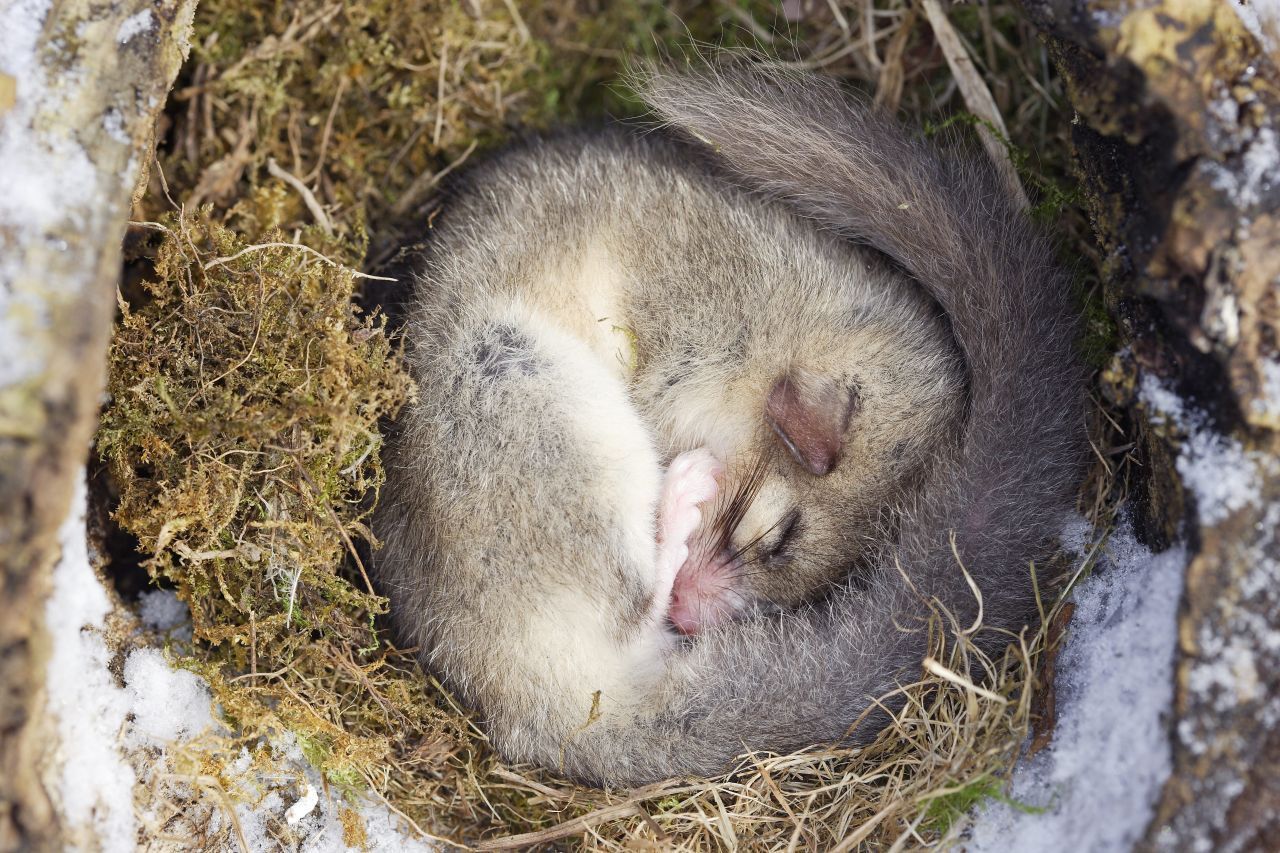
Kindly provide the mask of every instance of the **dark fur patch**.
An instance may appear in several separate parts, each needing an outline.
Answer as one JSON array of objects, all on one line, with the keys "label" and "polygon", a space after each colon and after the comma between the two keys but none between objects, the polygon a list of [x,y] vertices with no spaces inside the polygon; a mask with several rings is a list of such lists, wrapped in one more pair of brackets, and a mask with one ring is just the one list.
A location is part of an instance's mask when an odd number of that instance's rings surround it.
[{"label": "dark fur patch", "polygon": [[525,376],[533,376],[540,372],[541,368],[531,342],[523,332],[508,324],[494,324],[485,328],[475,346],[472,357],[482,376],[491,379],[503,378],[515,372]]}]

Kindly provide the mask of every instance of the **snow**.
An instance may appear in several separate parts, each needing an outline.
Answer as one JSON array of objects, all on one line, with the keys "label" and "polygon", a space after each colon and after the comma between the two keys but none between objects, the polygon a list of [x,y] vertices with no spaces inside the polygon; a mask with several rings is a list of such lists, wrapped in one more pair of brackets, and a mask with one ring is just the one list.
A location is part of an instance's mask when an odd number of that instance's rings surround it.
[{"label": "snow", "polygon": [[[991,802],[976,816],[967,850],[1101,851],[1128,850],[1146,831],[1160,787],[1170,772],[1173,737],[1194,754],[1207,754],[1212,746],[1201,726],[1188,717],[1172,733],[1166,718],[1173,692],[1172,670],[1177,640],[1177,610],[1188,555],[1181,545],[1154,556],[1136,541],[1129,526],[1123,523],[1109,539],[1103,563],[1073,594],[1077,607],[1057,667],[1057,727],[1050,747],[1027,760],[1015,770],[1009,795],[1015,803],[1046,810],[1035,814],[1003,802]],[[1269,603],[1280,587],[1280,564],[1267,554],[1264,542],[1250,544],[1240,563],[1251,568],[1240,582],[1240,593],[1256,606],[1235,608],[1232,633],[1220,636],[1206,622],[1193,639],[1197,650],[1189,668],[1187,686],[1191,695],[1207,698],[1212,714],[1236,713],[1245,705],[1267,725],[1280,726],[1280,703],[1268,700],[1262,673],[1272,671],[1280,648],[1280,632],[1264,614],[1277,612]],[[1174,430],[1182,439],[1175,467],[1194,500],[1200,526],[1212,526],[1249,507],[1262,505],[1261,478],[1267,459],[1213,430],[1206,414],[1181,399],[1154,375],[1144,374],[1137,389],[1152,424]],[[1263,365],[1265,398],[1274,400],[1280,380],[1280,368],[1268,362]],[[1259,531],[1280,529],[1280,503],[1269,505]],[[1082,537],[1077,526],[1068,525],[1062,541],[1078,553]],[[1226,797],[1220,813],[1232,802],[1231,786],[1242,782],[1229,778],[1213,791]]]},{"label": "snow", "polygon": [[1200,521],[1206,525],[1215,525],[1247,506],[1256,504],[1262,498],[1257,466],[1264,461],[1257,454],[1246,451],[1236,439],[1215,433],[1207,424],[1203,413],[1187,406],[1155,376],[1146,373],[1139,384],[1139,396],[1149,409],[1153,424],[1170,424],[1186,435],[1175,465],[1183,483],[1194,494]]},{"label": "snow", "polygon": [[1076,606],[1057,665],[1057,726],[1050,746],[1017,767],[1008,797],[1025,808],[992,800],[976,816],[966,848],[970,853],[1017,850],[1043,852],[1128,850],[1142,836],[1152,815],[1154,803],[1171,768],[1171,747],[1166,716],[1172,699],[1178,606],[1187,554],[1181,546],[1154,555],[1136,541],[1128,524],[1122,524],[1107,542],[1102,563],[1071,595]]},{"label": "snow", "polygon": [[1208,525],[1217,524],[1236,512],[1261,500],[1260,486],[1254,461],[1237,441],[1206,430],[1194,430],[1188,435],[1175,465],[1183,482],[1196,496],[1196,506],[1202,523]]},{"label": "snow", "polygon": [[[1214,160],[1206,160],[1197,167],[1206,171],[1214,188],[1225,194],[1242,209],[1258,206],[1265,209],[1276,188],[1276,176],[1280,166],[1280,137],[1273,126],[1264,125],[1252,131],[1246,127],[1236,131],[1243,139],[1239,144],[1242,150],[1239,169],[1232,169]],[[1241,221],[1241,227],[1248,233],[1249,221],[1247,217]]]},{"label": "snow", "polygon": [[1273,56],[1280,55],[1280,42],[1276,42],[1280,35],[1280,0],[1237,0],[1231,4],[1244,25],[1257,39],[1267,53]]},{"label": "snow", "polygon": [[192,637],[189,609],[172,590],[157,589],[144,591],[138,598],[138,615],[143,627],[160,635],[162,639],[169,639],[181,642],[189,642]]},{"label": "snow", "polygon": [[[98,185],[96,172],[83,148],[69,139],[45,134],[36,128],[38,114],[56,111],[64,98],[70,100],[76,93],[68,91],[86,83],[71,78],[49,80],[37,59],[38,38],[50,6],[49,0],[19,0],[6,11],[4,28],[0,28],[0,71],[17,79],[17,102],[0,120],[0,165],[4,191],[0,193],[0,222],[20,230],[13,243],[20,246],[28,239],[40,240],[72,211],[82,208]],[[13,270],[0,266],[0,281],[7,283]]]},{"label": "snow", "polygon": [[[135,787],[165,785],[175,801],[194,800],[215,830],[228,820],[222,798],[200,798],[171,764],[172,754],[211,732],[224,732],[206,682],[193,672],[173,668],[161,649],[137,647],[124,656],[121,684],[108,667],[115,655],[107,631],[113,602],[92,568],[86,540],[83,476],[70,513],[60,532],[62,554],[53,571],[53,591],[47,603],[46,620],[52,647],[46,678],[48,712],[58,737],[49,777],[68,832],[68,849],[120,852],[137,850],[138,833],[171,817],[140,806],[135,816]],[[251,850],[280,850],[280,825],[288,825],[295,834],[297,850],[318,853],[345,852],[341,808],[353,808],[363,819],[371,851],[422,853],[436,848],[410,835],[402,820],[368,794],[346,803],[308,763],[295,739],[286,733],[262,747],[270,762],[255,761],[247,749],[220,775],[227,784],[240,829]],[[188,609],[168,590],[144,592],[139,604],[141,626],[171,638],[190,637]],[[239,851],[235,832],[228,850]]]},{"label": "snow", "polygon": [[143,592],[139,598],[139,616],[144,626],[150,629],[162,632],[168,632],[180,629],[189,619],[189,609],[172,590],[155,589]]},{"label": "snow", "polygon": [[[91,200],[98,187],[98,175],[83,148],[74,141],[39,130],[39,115],[57,110],[64,99],[71,99],[82,82],[69,77],[48,79],[38,60],[37,46],[51,4],[50,0],[16,0],[7,4],[0,32],[0,72],[16,80],[16,102],[10,110],[0,113],[0,388],[30,380],[44,363],[43,354],[29,345],[27,329],[43,327],[50,321],[30,281],[18,280],[22,273],[22,256],[14,247],[49,242],[55,248],[62,248],[50,234]],[[42,284],[56,287],[56,279]]]},{"label": "snow", "polygon": [[103,128],[112,139],[122,144],[129,144],[130,140],[125,130],[123,117],[119,110],[112,108],[107,111],[103,118]]},{"label": "snow", "polygon": [[[1179,745],[1202,762],[1194,797],[1155,838],[1155,849],[1216,849],[1214,840],[1241,804],[1239,797],[1246,788],[1245,769],[1230,758],[1238,750],[1232,720],[1253,720],[1266,731],[1280,727],[1280,700],[1269,694],[1265,682],[1280,664],[1280,631],[1275,624],[1275,614],[1280,612],[1280,561],[1275,558],[1275,544],[1280,525],[1280,503],[1265,498],[1261,481],[1278,473],[1275,461],[1264,454],[1247,451],[1238,441],[1214,432],[1205,413],[1178,400],[1153,377],[1146,376],[1140,386],[1140,399],[1160,422],[1176,428],[1183,440],[1175,466],[1195,501],[1198,527],[1215,526],[1231,519],[1230,538],[1217,545],[1234,575],[1232,586],[1183,638],[1188,652],[1183,664],[1186,681],[1176,738]],[[1261,400],[1252,404],[1254,413],[1270,413],[1280,372],[1272,360],[1260,362]],[[1240,521],[1256,519],[1252,529],[1241,529]],[[1209,571],[1222,571],[1209,559]]]},{"label": "snow", "polygon": [[1139,397],[1149,408],[1149,416],[1154,424],[1171,424],[1180,428],[1187,420],[1187,416],[1181,399],[1172,391],[1166,388],[1157,376],[1144,373],[1139,384]]},{"label": "snow", "polygon": [[214,725],[210,710],[212,701],[206,682],[194,673],[173,669],[159,649],[143,648],[129,654],[124,667],[124,679],[133,715],[130,739],[143,745],[162,744],[199,735]]},{"label": "snow", "polygon": [[1243,206],[1251,206],[1259,203],[1272,186],[1272,182],[1277,166],[1280,162],[1280,147],[1277,143],[1277,134],[1272,127],[1264,126],[1259,128],[1254,138],[1245,151],[1238,189],[1238,201]]},{"label": "snow", "polygon": [[406,842],[404,834],[396,817],[386,807],[376,804],[372,807],[366,806],[359,810],[365,825],[370,853],[396,853],[401,850],[407,853],[428,853],[436,849],[430,844],[416,840]]},{"label": "snow", "polygon": [[[1196,653],[1191,661],[1187,682],[1190,692],[1204,703],[1210,715],[1245,712],[1271,727],[1280,726],[1280,698],[1269,696],[1261,673],[1275,673],[1280,656],[1280,628],[1275,623],[1275,614],[1280,612],[1280,562],[1271,550],[1268,535],[1250,541],[1239,540],[1234,544],[1246,573],[1239,581],[1240,603],[1233,605],[1223,601],[1222,609],[1230,609],[1229,630],[1216,629],[1208,621],[1202,624],[1194,637]],[[1212,748],[1201,722],[1188,717],[1178,729],[1179,739],[1194,754],[1204,754]],[[1259,532],[1273,535],[1280,527],[1280,503],[1274,502],[1267,506],[1258,527]]]},{"label": "snow", "polygon": [[[273,830],[272,823],[282,820],[300,839],[297,849],[306,853],[338,853],[347,849],[343,842],[343,829],[339,817],[341,802],[336,802],[332,793],[319,793],[324,787],[319,775],[306,761],[295,738],[286,735],[271,742],[269,749],[277,772],[301,777],[291,793],[286,785],[263,793],[264,777],[252,769],[252,759],[247,750],[242,751],[240,759],[229,771],[231,792],[241,801],[235,808],[237,822],[250,850],[275,849],[278,830]],[[384,805],[367,797],[350,806],[361,816],[367,834],[368,850],[380,853],[429,853],[437,848],[407,834],[401,820]],[[224,812],[213,815],[213,826],[219,829],[226,818]]]},{"label": "snow", "polygon": [[1094,526],[1084,517],[1073,513],[1064,522],[1059,533],[1059,539],[1065,551],[1083,559],[1088,554],[1094,532]]},{"label": "snow", "polygon": [[117,33],[117,42],[123,46],[136,36],[152,29],[155,23],[150,10],[144,9],[126,19],[120,26]]},{"label": "snow", "polygon": [[1261,386],[1259,395],[1251,403],[1252,410],[1259,415],[1280,419],[1280,361],[1273,358],[1260,358],[1259,363],[1261,378]]},{"label": "snow", "polygon": [[[93,571],[86,542],[85,491],[82,482],[60,533],[62,553],[53,570],[45,617],[50,642],[45,699],[53,752],[42,771],[65,829],[68,850],[135,851],[140,831],[156,827],[158,815],[145,812],[142,784],[176,792],[193,777],[176,772],[170,758],[221,728],[207,684],[193,672],[175,669],[157,648],[132,648],[148,639],[141,633],[126,642],[118,635],[127,618],[113,616],[114,602]],[[83,147],[70,137],[45,130],[48,118],[81,98],[85,87],[98,85],[88,74],[45,69],[39,51],[52,0],[11,0],[5,5],[0,33],[0,88],[13,93],[13,104],[0,104],[0,395],[34,379],[47,358],[36,344],[50,319],[47,306],[70,294],[70,282],[46,271],[26,268],[27,252],[43,249],[62,255],[94,248],[70,246],[56,235],[88,227],[106,208],[104,192],[117,193],[117,180],[132,188],[138,165],[135,157],[119,175],[100,175]],[[342,851],[340,804],[295,747],[284,769],[245,765],[241,777],[248,789],[271,791],[235,806],[243,824],[257,832],[255,849],[279,849],[276,826],[283,826],[285,810],[310,786],[324,792],[297,824],[300,850]],[[188,642],[191,630],[183,606],[169,593],[154,591],[141,600],[141,623],[168,641]],[[383,805],[364,798],[351,805],[365,818],[373,850],[424,850],[432,848],[405,836],[398,819]],[[149,9],[122,21],[114,36],[122,45],[151,31],[158,23]],[[109,111],[102,117],[102,130],[120,145],[129,143],[122,114]],[[223,801],[188,788],[186,798],[220,811]],[[304,787],[286,801],[279,791],[291,779],[303,780]],[[88,266],[88,258],[69,258],[65,267]]]},{"label": "snow", "polygon": [[47,669],[47,711],[55,721],[58,749],[53,759],[57,769],[54,783],[65,824],[74,832],[101,839],[104,851],[132,850],[136,830],[131,798],[136,776],[118,748],[117,741],[131,702],[107,668],[112,656],[101,634],[112,604],[90,565],[85,533],[86,491],[81,477],[69,516],[60,531],[62,555],[53,572],[53,588],[45,613],[52,649]]}]

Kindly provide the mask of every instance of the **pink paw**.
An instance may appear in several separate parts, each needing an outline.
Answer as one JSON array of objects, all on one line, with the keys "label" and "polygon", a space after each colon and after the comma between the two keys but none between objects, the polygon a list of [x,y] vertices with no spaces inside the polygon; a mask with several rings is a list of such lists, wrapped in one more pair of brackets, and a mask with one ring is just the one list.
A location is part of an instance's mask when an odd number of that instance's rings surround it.
[{"label": "pink paw", "polygon": [[656,609],[663,615],[669,605],[671,589],[676,575],[689,556],[689,540],[703,520],[699,505],[716,498],[724,471],[724,465],[708,450],[700,448],[679,454],[670,464],[665,479],[657,510],[657,538],[658,544]]}]

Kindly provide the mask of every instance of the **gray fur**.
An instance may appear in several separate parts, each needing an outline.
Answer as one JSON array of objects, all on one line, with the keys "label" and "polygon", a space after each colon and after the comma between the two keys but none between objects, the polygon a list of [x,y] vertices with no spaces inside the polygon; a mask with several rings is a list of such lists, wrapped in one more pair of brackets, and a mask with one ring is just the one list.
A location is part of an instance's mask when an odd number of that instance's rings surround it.
[{"label": "gray fur", "polygon": [[[935,598],[967,626],[978,606],[952,554],[952,542],[980,588],[985,624],[1015,631],[1035,617],[1028,563],[1046,553],[1069,502],[1081,456],[1080,385],[1067,287],[1044,240],[1027,224],[982,162],[945,157],[822,80],[763,68],[723,67],[680,74],[660,72],[643,77],[641,91],[668,124],[712,146],[718,166],[660,137],[611,132],[559,139],[507,154],[476,172],[442,217],[423,268],[407,333],[422,398],[404,414],[389,457],[388,485],[375,527],[386,544],[376,563],[400,633],[423,648],[423,661],[480,711],[499,749],[513,760],[539,762],[593,783],[632,784],[679,774],[714,774],[747,749],[779,752],[840,740],[874,699],[917,675],[926,647],[927,598]],[[760,602],[791,606],[853,568],[827,595],[796,610],[766,608],[677,644],[645,622],[655,591],[644,556],[652,551],[652,502],[660,464],[678,451],[741,433],[729,472],[760,463],[813,520],[795,560],[763,579],[745,579]],[[769,384],[792,368],[839,374],[852,364],[864,397],[883,401],[851,425],[845,457],[825,478],[802,473],[779,451],[761,417]],[[967,412],[960,364],[945,325],[908,279],[853,243],[877,248],[921,284],[944,310],[967,367]],[[596,274],[584,257],[605,247],[607,305],[624,323],[593,317]],[[720,414],[682,428],[682,412],[705,405]],[[864,741],[875,729],[864,724],[851,737]],[[586,292],[561,283],[592,281]]]}]

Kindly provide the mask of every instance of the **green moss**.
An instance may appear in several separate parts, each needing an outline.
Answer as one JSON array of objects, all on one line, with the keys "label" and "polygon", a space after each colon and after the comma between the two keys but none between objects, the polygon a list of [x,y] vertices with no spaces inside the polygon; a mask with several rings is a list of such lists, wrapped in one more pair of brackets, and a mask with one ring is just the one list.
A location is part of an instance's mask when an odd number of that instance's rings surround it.
[{"label": "green moss", "polygon": [[1045,809],[1024,804],[1005,795],[1003,791],[1003,785],[998,779],[984,774],[980,775],[959,787],[933,796],[927,801],[922,827],[943,837],[960,821],[967,819],[974,808],[989,800],[1002,802],[1023,813],[1032,814],[1044,813]]},{"label": "green moss", "polygon": [[1028,211],[1032,219],[1046,227],[1055,224],[1066,210],[1077,208],[1083,203],[1083,195],[1079,187],[1065,178],[1046,174],[1032,167],[1032,157],[1027,149],[1015,144],[1002,132],[989,121],[967,112],[958,112],[941,121],[925,121],[926,136],[934,137],[955,126],[983,127],[1004,147],[1019,177],[1035,202]]},{"label": "green moss", "polygon": [[[207,211],[189,218],[167,217],[145,303],[138,310],[126,305],[111,351],[110,404],[104,413],[97,443],[121,491],[115,518],[154,555],[149,567],[186,590],[207,597],[201,616],[211,620],[244,619],[252,609],[264,625],[291,624],[293,605],[310,612],[324,604],[380,613],[386,603],[338,577],[344,538],[361,536],[361,499],[382,482],[377,418],[394,413],[411,389],[379,322],[357,316],[351,304],[353,275],[284,243],[284,235],[267,231],[261,247],[248,246],[229,230],[209,220]],[[358,255],[360,247],[340,244],[329,247],[341,254]]]},{"label": "green moss", "polygon": [[1079,346],[1086,364],[1095,369],[1101,369],[1110,361],[1119,344],[1119,330],[1113,317],[1108,313],[1101,289],[1096,287],[1089,290],[1081,299],[1082,326]]}]

